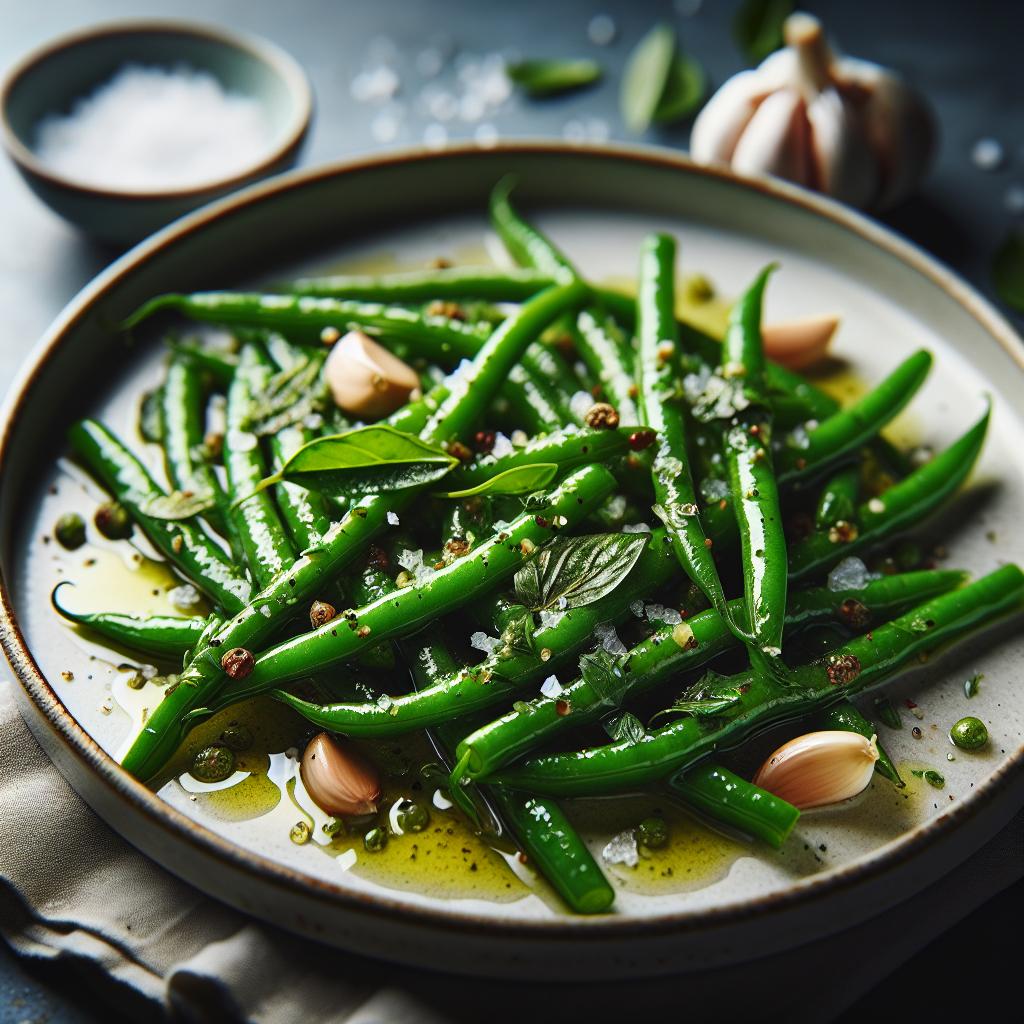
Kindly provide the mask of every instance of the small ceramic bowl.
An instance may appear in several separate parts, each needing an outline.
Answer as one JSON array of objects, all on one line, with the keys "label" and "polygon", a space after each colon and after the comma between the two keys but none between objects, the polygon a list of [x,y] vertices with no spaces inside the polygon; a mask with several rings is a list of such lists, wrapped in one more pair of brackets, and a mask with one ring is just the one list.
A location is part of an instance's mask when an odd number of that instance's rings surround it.
[{"label": "small ceramic bowl", "polygon": [[[0,117],[4,146],[31,189],[57,213],[98,240],[123,245],[132,244],[189,211],[242,186],[293,166],[311,121],[313,102],[309,81],[299,64],[285,52],[264,40],[186,22],[140,20],[115,23],[64,36],[29,54],[7,74],[0,92]],[[48,114],[69,112],[76,100],[88,95],[128,63],[162,67],[181,65],[213,74],[226,90],[254,97],[263,104],[271,130],[263,159],[240,172],[187,187],[142,191],[108,189],[53,171],[33,150],[37,125]]]}]

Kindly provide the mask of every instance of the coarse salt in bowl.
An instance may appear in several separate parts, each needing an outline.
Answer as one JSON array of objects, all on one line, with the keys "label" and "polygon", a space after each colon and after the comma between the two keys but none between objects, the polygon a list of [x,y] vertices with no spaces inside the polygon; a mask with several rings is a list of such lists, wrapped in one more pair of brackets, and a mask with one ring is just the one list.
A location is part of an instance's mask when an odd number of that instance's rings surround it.
[{"label": "coarse salt in bowl", "polygon": [[294,165],[311,118],[312,94],[304,72],[292,58],[269,43],[217,29],[184,23],[143,21],[115,24],[64,37],[27,57],[7,75],[0,97],[5,147],[30,187],[59,214],[98,239],[122,245],[132,243],[187,212],[219,196]]}]

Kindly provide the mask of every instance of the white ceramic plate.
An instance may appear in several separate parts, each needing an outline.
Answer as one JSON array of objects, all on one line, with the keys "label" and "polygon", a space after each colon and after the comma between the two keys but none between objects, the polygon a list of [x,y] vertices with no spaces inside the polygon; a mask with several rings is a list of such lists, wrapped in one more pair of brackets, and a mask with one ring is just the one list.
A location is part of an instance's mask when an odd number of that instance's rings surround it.
[{"label": "white ceramic plate", "polygon": [[[1024,348],[1007,323],[965,284],[909,244],[836,204],[778,183],[743,181],[660,151],[615,148],[581,149],[545,143],[395,155],[294,174],[251,189],[182,220],[127,254],[78,296],[45,336],[5,412],[0,503],[4,648],[24,687],[25,717],[62,772],[105,820],[166,867],[221,899],[297,931],[381,957],[472,971],[559,977],[651,973],[723,962],[809,940],[852,924],[923,888],[987,840],[1020,806],[1024,785],[1024,692],[1016,681],[1024,650],[1018,624],[909,676],[891,691],[900,700],[911,696],[925,716],[883,736],[898,763],[942,769],[947,784],[941,792],[913,779],[906,799],[879,780],[855,807],[805,816],[783,854],[722,843],[697,824],[676,826],[675,843],[692,854],[668,880],[650,866],[611,869],[623,881],[614,914],[585,920],[560,913],[545,894],[514,881],[504,894],[494,890],[495,867],[478,885],[436,879],[430,890],[377,871],[359,848],[355,866],[287,838],[299,810],[284,797],[268,815],[248,816],[170,782],[156,795],[120,771],[114,758],[131,728],[117,701],[130,699],[115,668],[56,619],[48,603],[60,563],[41,540],[62,507],[82,507],[82,484],[54,466],[66,423],[86,411],[132,437],[139,393],[159,376],[158,346],[127,347],[107,327],[152,294],[242,284],[294,269],[369,262],[414,266],[438,256],[479,263],[484,253],[486,194],[499,176],[516,171],[521,202],[591,279],[633,274],[639,242],[648,230],[669,230],[679,238],[682,271],[705,273],[726,294],[736,294],[768,260],[782,263],[769,288],[769,319],[835,311],[844,316],[835,351],[862,382],[875,382],[913,349],[925,345],[937,356],[932,377],[895,430],[906,439],[941,447],[977,417],[989,392],[995,408],[989,441],[970,488],[944,522],[948,563],[981,574],[1008,560],[1024,561],[1018,511],[1024,506]],[[949,760],[948,726],[968,712],[988,721],[993,740],[988,752]],[[983,671],[980,694],[967,703],[962,681]],[[93,557],[119,559],[128,548],[113,544]],[[591,837],[598,851],[608,837],[608,825],[597,825]]]}]

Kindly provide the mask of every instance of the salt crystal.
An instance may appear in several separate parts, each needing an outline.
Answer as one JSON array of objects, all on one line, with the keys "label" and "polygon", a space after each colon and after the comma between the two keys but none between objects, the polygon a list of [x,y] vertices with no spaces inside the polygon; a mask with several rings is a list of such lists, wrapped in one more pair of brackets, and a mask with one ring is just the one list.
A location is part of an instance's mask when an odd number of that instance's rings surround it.
[{"label": "salt crystal", "polygon": [[602,850],[602,857],[606,863],[615,865],[619,864],[634,868],[638,864],[639,858],[636,836],[633,828],[617,834]]},{"label": "salt crystal", "polygon": [[628,651],[611,623],[598,623],[594,628],[593,632],[601,647],[606,651],[615,655],[626,655]]},{"label": "salt crystal", "polygon": [[674,626],[682,622],[682,616],[677,609],[669,608],[661,604],[653,603],[646,605],[645,610],[647,619],[652,622],[657,621]]},{"label": "salt crystal", "polygon": [[496,432],[492,449],[490,454],[495,458],[500,458],[514,453],[515,448],[510,438],[501,432]]},{"label": "salt crystal", "polygon": [[540,688],[540,692],[546,697],[550,699],[556,698],[563,692],[563,688],[555,675],[551,675],[545,679]]},{"label": "salt crystal", "polygon": [[727,481],[719,478],[709,477],[701,481],[700,487],[701,493],[704,499],[709,502],[719,501],[724,498],[728,498],[730,491],[730,487]]},{"label": "salt crystal", "polygon": [[431,577],[434,571],[432,567],[424,564],[424,553],[422,549],[408,550],[400,551],[397,557],[398,563],[411,574],[416,582],[421,582]]},{"label": "salt crystal", "polygon": [[829,590],[834,591],[859,590],[864,589],[870,580],[871,576],[864,562],[856,557],[846,557],[828,574],[827,585]]},{"label": "salt crystal", "polygon": [[470,646],[489,655],[493,653],[501,644],[500,638],[491,637],[481,631],[477,631],[472,634],[470,638]]},{"label": "salt crystal", "polygon": [[971,160],[980,169],[990,171],[998,169],[1004,161],[1004,151],[1002,146],[995,138],[983,138],[976,141],[971,150]]},{"label": "salt crystal", "polygon": [[400,522],[399,516],[394,512],[389,510],[386,514],[386,518],[388,523],[392,526],[398,526]]},{"label": "salt crystal", "polygon": [[246,431],[236,430],[231,432],[227,440],[229,447],[233,450],[241,452],[253,451],[258,445],[258,439],[255,434]]},{"label": "salt crystal", "polygon": [[36,155],[53,170],[85,183],[126,190],[152,190],[193,186],[233,176],[265,159],[275,135],[260,100],[226,90],[214,75],[181,64],[168,68],[126,64],[103,84],[75,102],[70,114],[51,114],[42,119],[36,127]]},{"label": "salt crystal", "polygon": [[539,614],[540,626],[543,629],[555,628],[565,617],[565,613],[561,611],[553,611],[549,609],[542,609]]},{"label": "salt crystal", "polygon": [[587,27],[587,34],[590,42],[598,46],[606,46],[613,42],[617,34],[617,27],[613,19],[608,14],[597,14],[592,17]]},{"label": "salt crystal", "polygon": [[623,533],[651,533],[651,527],[646,523],[640,522],[633,524],[625,524],[622,529]]},{"label": "salt crystal", "polygon": [[198,590],[191,584],[187,583],[175,587],[168,591],[168,599],[175,608],[181,611],[188,611],[193,609],[202,601]]},{"label": "salt crystal", "polygon": [[644,604],[642,600],[636,600],[630,603],[629,608],[633,615],[639,618],[643,617],[644,613]]}]

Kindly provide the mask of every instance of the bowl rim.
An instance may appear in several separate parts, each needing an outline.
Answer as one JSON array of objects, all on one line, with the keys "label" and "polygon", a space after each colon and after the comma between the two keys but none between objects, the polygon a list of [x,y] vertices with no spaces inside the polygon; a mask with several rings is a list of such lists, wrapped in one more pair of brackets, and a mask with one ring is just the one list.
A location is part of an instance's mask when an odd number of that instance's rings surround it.
[{"label": "bowl rim", "polygon": [[[280,46],[260,36],[194,21],[169,18],[134,18],[103,23],[61,35],[28,52],[8,70],[0,84],[0,137],[9,156],[24,171],[56,188],[82,196],[135,203],[174,200],[200,199],[211,194],[235,189],[271,172],[287,154],[299,146],[309,129],[314,111],[314,94],[308,77],[299,62]],[[141,34],[190,36],[212,42],[224,48],[246,53],[270,69],[285,85],[293,104],[289,125],[284,137],[266,156],[242,171],[186,187],[162,189],[121,190],[90,184],[55,171],[26,144],[12,126],[8,114],[10,96],[23,78],[49,59],[65,51],[102,38]]]},{"label": "bowl rim", "polygon": [[[6,577],[0,572],[0,645],[38,715],[64,749],[86,765],[93,779],[156,828],[191,846],[199,856],[213,858],[267,886],[329,902],[344,912],[381,914],[402,924],[478,936],[595,941],[708,930],[750,922],[766,913],[780,913],[803,908],[825,894],[843,895],[897,868],[905,868],[920,852],[987,810],[999,795],[1011,791],[1024,775],[1024,743],[1016,747],[969,796],[946,807],[935,817],[847,865],[801,880],[787,889],[748,898],[731,905],[686,909],[652,917],[580,916],[568,915],[526,920],[497,919],[466,910],[419,905],[389,895],[351,890],[241,847],[177,810],[124,770],[70,714],[37,665],[17,621]],[[741,176],[724,167],[698,165],[686,155],[659,147],[604,143],[583,147],[553,139],[510,140],[485,148],[472,143],[452,145],[440,151],[419,147],[354,157],[283,174],[213,202],[162,229],[124,254],[83,288],[61,312],[27,358],[0,410],[0,475],[10,455],[14,428],[32,385],[71,327],[84,318],[109,289],[149,258],[215,222],[261,201],[332,178],[442,160],[526,156],[568,156],[644,165],[714,179],[773,198],[793,208],[822,217],[906,263],[964,308],[1024,371],[1024,341],[996,308],[958,275],[915,244],[864,215],[833,200],[774,178]]]}]

